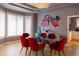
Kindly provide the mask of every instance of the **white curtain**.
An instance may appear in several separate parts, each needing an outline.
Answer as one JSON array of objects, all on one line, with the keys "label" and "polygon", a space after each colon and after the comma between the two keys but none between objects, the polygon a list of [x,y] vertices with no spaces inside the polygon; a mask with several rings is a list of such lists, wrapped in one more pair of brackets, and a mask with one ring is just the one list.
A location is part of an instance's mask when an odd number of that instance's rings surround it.
[{"label": "white curtain", "polygon": [[25,32],[30,34],[31,37],[32,35],[32,16],[25,16]]},{"label": "white curtain", "polygon": [[0,38],[4,38],[5,36],[5,12],[1,10],[0,11]]},{"label": "white curtain", "polygon": [[16,26],[17,30],[16,33],[17,31],[17,35],[21,35],[23,32],[23,16],[18,16],[17,19],[17,28]]},{"label": "white curtain", "polygon": [[33,31],[32,26],[32,16],[25,16],[25,22],[24,26],[23,25],[23,22],[24,18],[23,20],[23,15],[14,14],[10,13],[7,13],[7,25],[6,23],[7,27],[5,27],[5,19],[6,21],[5,16],[5,12],[1,10],[0,11],[0,38],[4,38],[5,36],[5,30],[7,30],[6,34],[7,32],[7,37],[10,36],[16,36],[24,34],[23,33],[23,27],[24,27],[24,28],[25,32],[24,30],[25,33],[29,33],[31,37],[32,35],[32,29]]},{"label": "white curtain", "polygon": [[7,36],[12,36],[21,35],[23,32],[23,16],[11,14],[8,14],[8,18],[7,21],[8,25],[7,23],[8,27]]}]

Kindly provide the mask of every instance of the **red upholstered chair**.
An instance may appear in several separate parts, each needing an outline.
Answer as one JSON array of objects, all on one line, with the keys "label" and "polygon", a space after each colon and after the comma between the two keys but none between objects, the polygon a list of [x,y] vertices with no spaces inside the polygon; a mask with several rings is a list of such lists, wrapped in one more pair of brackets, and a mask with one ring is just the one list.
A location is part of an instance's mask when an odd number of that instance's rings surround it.
[{"label": "red upholstered chair", "polygon": [[24,46],[26,49],[26,55],[27,53],[27,52],[29,45],[28,39],[25,38],[27,37],[21,36],[20,35],[20,39],[22,47],[20,53],[20,55]]},{"label": "red upholstered chair", "polygon": [[[52,44],[48,44],[50,45],[50,50],[51,48],[50,53],[50,55],[51,57],[52,49],[54,49],[55,43],[50,43]],[[56,38],[55,34],[48,34],[48,38],[51,39],[55,39]]]},{"label": "red upholstered chair", "polygon": [[25,37],[28,37],[30,35],[27,33],[23,33],[24,38]]},{"label": "red upholstered chair", "polygon": [[50,39],[55,39],[56,38],[55,34],[49,34],[48,37]]},{"label": "red upholstered chair", "polygon": [[46,33],[42,33],[41,36],[42,42],[43,44],[46,39],[47,35]]},{"label": "red upholstered chair", "polygon": [[[52,49],[50,50],[54,49],[56,52],[57,50],[60,57],[60,51],[63,52],[64,56],[65,55],[64,50],[65,45],[67,41],[67,38],[62,39],[61,41],[57,42],[53,45],[53,44],[50,45],[50,49]],[[50,52],[50,56],[51,54],[52,51]]]},{"label": "red upholstered chair", "polygon": [[67,38],[65,38],[59,42],[58,41],[55,45],[55,50],[58,51],[60,57],[60,52],[63,52],[64,56],[65,55],[64,51],[65,45],[67,42]]},{"label": "red upholstered chair", "polygon": [[[56,49],[55,48],[55,43],[51,43],[50,45],[49,43],[50,49],[50,55],[51,57],[52,50]],[[55,52],[56,54],[56,51]]]},{"label": "red upholstered chair", "polygon": [[31,50],[36,52],[36,56],[37,56],[37,52],[40,50],[42,50],[42,54],[44,55],[44,51],[43,51],[45,47],[45,44],[39,44],[37,43],[37,39],[33,38],[28,38],[30,47],[31,48],[29,56],[31,54]]},{"label": "red upholstered chair", "polygon": [[41,35],[43,39],[46,39],[47,35],[46,33],[42,33]]}]

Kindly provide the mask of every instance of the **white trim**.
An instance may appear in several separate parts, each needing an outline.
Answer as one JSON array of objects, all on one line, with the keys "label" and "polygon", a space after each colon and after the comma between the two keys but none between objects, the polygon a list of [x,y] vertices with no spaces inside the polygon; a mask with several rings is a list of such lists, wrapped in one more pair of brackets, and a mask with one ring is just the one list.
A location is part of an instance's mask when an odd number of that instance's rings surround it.
[{"label": "white trim", "polygon": [[71,17],[79,17],[79,15],[74,15],[70,16],[66,16],[70,18]]}]

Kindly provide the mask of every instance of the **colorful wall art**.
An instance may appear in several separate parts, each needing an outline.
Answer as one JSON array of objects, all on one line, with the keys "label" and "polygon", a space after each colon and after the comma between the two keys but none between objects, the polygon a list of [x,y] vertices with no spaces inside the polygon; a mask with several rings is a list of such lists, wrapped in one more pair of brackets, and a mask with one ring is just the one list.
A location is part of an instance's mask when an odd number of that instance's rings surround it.
[{"label": "colorful wall art", "polygon": [[41,25],[44,26],[44,27],[49,25],[49,22],[51,22],[51,24],[55,27],[59,26],[58,21],[59,23],[60,17],[59,16],[55,16],[55,18],[49,15],[45,15],[45,16],[41,21]]},{"label": "colorful wall art", "polygon": [[[43,29],[43,31],[49,32],[46,30],[45,31],[45,27],[50,26],[49,22],[53,25],[51,26],[58,27],[59,25],[59,23],[58,23],[60,19],[60,17],[58,16],[53,17],[49,15],[45,15],[45,16],[41,21],[41,25]],[[48,30],[50,30],[49,28]]]},{"label": "colorful wall art", "polygon": [[[59,23],[58,23],[60,19],[60,17],[58,16],[53,17],[49,15],[45,15],[45,16],[41,21],[41,25],[42,26],[38,27],[38,37],[40,42],[41,40],[41,35],[42,31],[48,33],[48,34],[53,32],[53,30],[50,30],[48,26],[50,26],[49,22],[50,24],[51,22],[52,26],[57,27],[59,26]],[[42,30],[41,31],[41,29],[42,29]]]}]

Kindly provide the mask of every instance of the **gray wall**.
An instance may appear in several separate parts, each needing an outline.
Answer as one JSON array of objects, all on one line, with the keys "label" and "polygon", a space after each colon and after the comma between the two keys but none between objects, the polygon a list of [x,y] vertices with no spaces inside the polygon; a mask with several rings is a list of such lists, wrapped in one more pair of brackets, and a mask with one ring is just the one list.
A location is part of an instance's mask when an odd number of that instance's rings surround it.
[{"label": "gray wall", "polygon": [[39,14],[35,13],[33,15],[33,23],[32,21],[33,25],[32,24],[33,27],[32,28],[33,32],[32,37],[35,37],[35,33],[37,32],[37,28],[38,24],[37,23],[38,15]]},{"label": "gray wall", "polygon": [[62,35],[67,36],[67,16],[75,15],[79,15],[79,5],[75,6],[74,6],[63,8],[52,10],[47,11],[45,12],[39,13],[38,20],[38,26],[40,26],[41,20],[46,14],[48,14],[54,17],[57,15],[60,16],[61,20],[59,22],[59,26],[57,27],[56,28],[51,25],[50,26],[49,28],[51,29],[58,34]]}]

